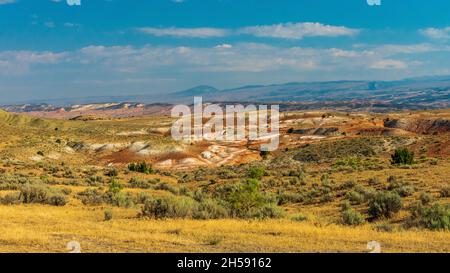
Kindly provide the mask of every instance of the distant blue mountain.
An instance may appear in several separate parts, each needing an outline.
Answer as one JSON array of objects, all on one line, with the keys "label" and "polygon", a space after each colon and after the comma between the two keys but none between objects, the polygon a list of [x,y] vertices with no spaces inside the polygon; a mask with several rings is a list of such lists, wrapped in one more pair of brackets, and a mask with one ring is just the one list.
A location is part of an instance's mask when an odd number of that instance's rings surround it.
[{"label": "distant blue mountain", "polygon": [[221,90],[211,86],[203,85],[172,93],[163,93],[155,95],[106,96],[100,97],[71,98],[55,100],[42,100],[26,103],[47,103],[55,105],[63,105],[93,103],[116,102],[161,103],[179,103],[192,104],[194,96],[202,96],[204,101],[221,102],[281,102],[285,103],[296,102],[334,102],[360,100],[392,103],[397,104],[407,104],[422,105],[423,107],[442,108],[450,107],[450,76],[432,76],[392,81],[340,81],[318,82],[294,82],[283,84],[261,85],[249,85],[236,88]]}]

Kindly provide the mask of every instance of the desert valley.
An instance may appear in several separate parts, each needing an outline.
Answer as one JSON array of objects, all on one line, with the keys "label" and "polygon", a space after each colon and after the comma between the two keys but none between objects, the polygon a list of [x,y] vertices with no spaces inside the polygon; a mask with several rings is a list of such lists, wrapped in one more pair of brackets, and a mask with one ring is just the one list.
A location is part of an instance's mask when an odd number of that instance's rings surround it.
[{"label": "desert valley", "polygon": [[450,252],[450,213],[450,110],[341,111],[325,109],[297,110],[286,106],[280,117],[280,148],[273,152],[260,152],[256,143],[248,140],[236,142],[214,141],[183,142],[173,140],[170,135],[170,104],[147,105],[110,103],[82,105],[64,109],[7,112],[0,109],[0,252],[67,252],[66,245],[72,241],[79,242],[85,252],[367,252],[367,242],[379,241],[384,252]]}]

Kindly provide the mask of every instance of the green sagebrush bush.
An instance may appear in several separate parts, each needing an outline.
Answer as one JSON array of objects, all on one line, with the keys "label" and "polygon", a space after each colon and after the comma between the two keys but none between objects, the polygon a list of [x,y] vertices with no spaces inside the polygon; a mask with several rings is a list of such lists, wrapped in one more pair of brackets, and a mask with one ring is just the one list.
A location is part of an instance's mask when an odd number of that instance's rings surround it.
[{"label": "green sagebrush bush", "polygon": [[19,191],[18,199],[23,203],[35,203],[46,204],[56,206],[62,206],[66,205],[67,201],[66,197],[60,190],[51,188],[44,184],[37,183],[35,184],[26,184],[21,187]]},{"label": "green sagebrush bush", "polygon": [[402,198],[397,193],[393,192],[379,192],[370,200],[369,205],[369,209],[368,211],[370,216],[374,218],[379,218],[383,217],[388,218],[392,217],[393,215],[401,210],[403,205],[402,202]]},{"label": "green sagebrush bush", "polygon": [[266,172],[264,167],[251,167],[248,172],[247,174],[248,178],[260,180],[265,174],[265,172]]},{"label": "green sagebrush bush", "polygon": [[132,163],[128,165],[128,170],[133,172],[137,172],[146,174],[150,174],[154,173],[154,171],[151,165],[149,165],[145,162],[141,162],[139,163]]},{"label": "green sagebrush bush", "polygon": [[422,205],[421,203],[417,203],[411,207],[411,217],[409,221],[409,226],[416,226],[426,228],[432,230],[450,230],[450,206],[448,205],[435,204],[432,206],[427,207]]},{"label": "green sagebrush bush", "polygon": [[156,184],[160,182],[160,180],[159,178],[153,179],[145,179],[131,178],[129,182],[129,183],[132,188],[149,189],[153,188]]},{"label": "green sagebrush bush", "polygon": [[274,218],[278,217],[282,214],[276,206],[265,196],[263,194],[260,190],[260,182],[255,179],[249,179],[246,181],[236,185],[232,188],[230,193],[227,197],[226,200],[230,209],[230,213],[232,217],[241,218]]},{"label": "green sagebrush bush", "polygon": [[357,226],[363,224],[365,221],[364,217],[359,213],[352,209],[347,209],[342,212],[342,222],[346,225]]},{"label": "green sagebrush bush", "polygon": [[238,218],[277,218],[283,215],[282,211],[270,200],[259,191],[259,181],[250,179],[248,181],[225,188],[222,197],[211,198],[205,194],[197,191],[189,196],[180,196],[170,195],[162,197],[151,197],[147,196],[143,202],[144,203],[140,215],[146,217],[158,219],[173,218],[210,219],[219,219],[231,217]]},{"label": "green sagebrush bush", "polygon": [[83,204],[86,205],[92,205],[90,206],[100,205],[104,203],[104,199],[103,192],[97,189],[89,188],[77,194],[78,199],[80,199]]},{"label": "green sagebrush bush", "polygon": [[157,219],[174,218],[193,218],[195,212],[198,208],[198,205],[192,198],[184,197],[167,196],[165,197],[151,198],[145,201],[143,208],[142,206],[141,216],[148,217]]},{"label": "green sagebrush bush", "polygon": [[391,155],[391,163],[394,165],[412,165],[414,162],[414,153],[405,148],[399,148],[401,149],[396,149],[393,155]]}]

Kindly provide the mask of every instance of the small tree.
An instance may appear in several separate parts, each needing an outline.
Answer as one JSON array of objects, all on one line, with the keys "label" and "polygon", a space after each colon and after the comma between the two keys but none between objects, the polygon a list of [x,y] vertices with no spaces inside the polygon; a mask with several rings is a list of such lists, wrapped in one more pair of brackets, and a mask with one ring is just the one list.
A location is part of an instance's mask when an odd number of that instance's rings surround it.
[{"label": "small tree", "polygon": [[228,201],[230,205],[231,211],[234,217],[245,218],[252,217],[255,211],[256,211],[265,205],[265,201],[260,191],[260,184],[258,180],[254,179],[250,179],[245,182],[238,185],[234,189],[228,197]]},{"label": "small tree", "polygon": [[391,155],[391,163],[394,165],[412,165],[414,162],[414,153],[405,148],[399,148],[401,149],[396,149],[393,155]]}]

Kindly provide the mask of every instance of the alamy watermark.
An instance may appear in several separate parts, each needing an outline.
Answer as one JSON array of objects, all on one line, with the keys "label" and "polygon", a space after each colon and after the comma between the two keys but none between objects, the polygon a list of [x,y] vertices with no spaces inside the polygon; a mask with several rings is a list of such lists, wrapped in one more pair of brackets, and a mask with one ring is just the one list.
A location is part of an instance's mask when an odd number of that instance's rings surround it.
[{"label": "alamy watermark", "polygon": [[380,6],[382,3],[382,1],[380,0],[367,0],[367,4],[371,6]]},{"label": "alamy watermark", "polygon": [[180,141],[223,141],[228,142],[245,141],[245,140],[256,143],[260,143],[260,151],[274,151],[278,149],[279,143],[279,105],[272,105],[269,107],[266,105],[248,105],[244,106],[239,104],[233,105],[226,105],[224,109],[217,104],[203,105],[202,97],[194,97],[193,111],[188,105],[178,105],[172,108],[171,114],[172,118],[179,118],[174,123],[172,127],[171,132],[173,139]]}]

